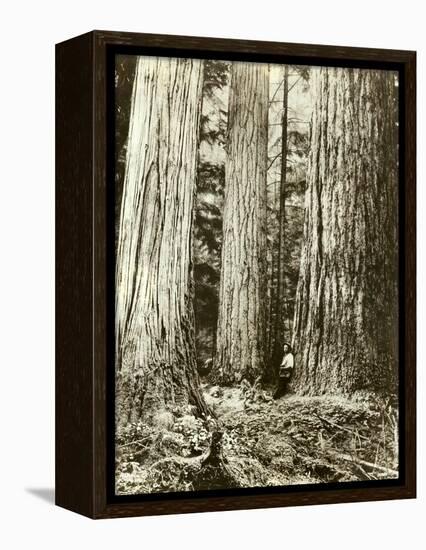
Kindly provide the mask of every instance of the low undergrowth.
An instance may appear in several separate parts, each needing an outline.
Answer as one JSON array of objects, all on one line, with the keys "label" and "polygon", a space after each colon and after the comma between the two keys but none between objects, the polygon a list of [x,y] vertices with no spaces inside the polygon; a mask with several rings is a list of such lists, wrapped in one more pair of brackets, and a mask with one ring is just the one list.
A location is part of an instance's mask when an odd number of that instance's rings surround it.
[{"label": "low undergrowth", "polygon": [[220,465],[210,471],[207,487],[212,489],[224,486],[223,479],[229,487],[281,486],[289,485],[397,478],[398,460],[397,412],[394,402],[374,396],[360,396],[350,399],[339,397],[300,397],[292,395],[274,401],[268,391],[243,383],[239,388],[204,387],[205,398],[219,420],[208,419],[204,421],[195,417],[190,407],[176,408],[159,412],[152,427],[141,422],[128,425],[117,434],[116,489],[118,494],[127,494],[195,490],[199,485],[211,448],[212,434],[220,432]]}]

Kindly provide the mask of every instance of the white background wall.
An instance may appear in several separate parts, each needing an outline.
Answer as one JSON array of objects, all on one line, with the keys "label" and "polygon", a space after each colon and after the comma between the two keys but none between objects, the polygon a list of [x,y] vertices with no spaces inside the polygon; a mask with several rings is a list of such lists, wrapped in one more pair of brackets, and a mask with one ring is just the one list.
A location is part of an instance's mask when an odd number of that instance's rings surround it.
[{"label": "white background wall", "polygon": [[[425,427],[424,329],[426,308],[425,217],[422,211],[426,206],[424,182],[425,168],[425,27],[421,1],[325,0],[284,1],[176,0],[137,1],[125,0],[16,1],[1,4],[0,89],[0,237],[1,241],[0,294],[1,335],[0,358],[0,508],[0,545],[4,548],[156,548],[191,549],[276,548],[379,549],[424,548],[425,530]],[[54,142],[54,43],[95,28],[101,29],[360,46],[418,50],[418,86],[419,154],[418,197],[419,201],[418,240],[419,411],[419,500],[354,504],[102,521],[94,522],[53,506],[51,501],[54,481]]]}]

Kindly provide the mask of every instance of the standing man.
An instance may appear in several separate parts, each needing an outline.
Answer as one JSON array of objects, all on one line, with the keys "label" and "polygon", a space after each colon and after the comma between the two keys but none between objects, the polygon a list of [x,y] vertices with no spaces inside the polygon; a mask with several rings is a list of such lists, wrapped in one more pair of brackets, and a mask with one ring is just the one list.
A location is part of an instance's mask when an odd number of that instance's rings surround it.
[{"label": "standing man", "polygon": [[277,387],[274,394],[274,399],[278,399],[280,397],[286,392],[288,384],[292,376],[294,367],[294,356],[292,352],[291,347],[288,343],[284,343],[283,348],[283,357],[280,365],[279,372],[278,382]]}]

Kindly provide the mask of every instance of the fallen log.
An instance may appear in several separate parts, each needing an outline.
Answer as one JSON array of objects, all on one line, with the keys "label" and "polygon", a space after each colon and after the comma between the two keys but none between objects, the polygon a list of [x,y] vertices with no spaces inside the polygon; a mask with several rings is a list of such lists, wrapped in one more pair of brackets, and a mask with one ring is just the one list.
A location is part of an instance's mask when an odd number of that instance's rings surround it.
[{"label": "fallen log", "polygon": [[366,437],[356,432],[327,419],[326,419],[314,412],[314,415],[318,417],[321,421],[331,426],[351,434],[367,441],[369,441],[370,440]]},{"label": "fallen log", "polygon": [[395,477],[399,476],[399,472],[390,468],[386,467],[376,464],[357,458],[355,458],[349,455],[341,454],[337,453],[333,453],[336,458],[340,459],[345,461],[354,463],[356,465],[360,465],[381,471],[381,472],[386,473]]}]

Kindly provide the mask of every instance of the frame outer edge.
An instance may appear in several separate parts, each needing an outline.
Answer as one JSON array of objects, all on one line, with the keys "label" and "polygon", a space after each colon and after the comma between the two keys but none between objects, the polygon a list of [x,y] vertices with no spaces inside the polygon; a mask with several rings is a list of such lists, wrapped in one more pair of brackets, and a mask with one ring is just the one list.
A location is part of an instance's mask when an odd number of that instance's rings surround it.
[{"label": "frame outer edge", "polygon": [[416,104],[417,100],[416,85],[416,52],[410,52],[409,58],[405,64],[405,183],[405,247],[406,260],[405,265],[405,348],[405,394],[406,416],[405,443],[406,459],[406,478],[407,490],[411,498],[416,498],[417,488],[416,461],[416,403],[417,399],[416,380]]},{"label": "frame outer edge", "polygon": [[[91,140],[92,155],[91,176],[92,210],[92,279],[92,319],[91,380],[92,390],[90,423],[91,427],[91,502],[89,511],[75,510],[94,518],[104,518],[274,507],[293,505],[320,504],[412,498],[416,495],[415,388],[415,209],[415,120],[416,116],[415,99],[415,52],[405,51],[338,47],[222,39],[98,31],[91,31],[91,62],[92,72],[91,109],[92,117]],[[305,491],[267,495],[211,497],[195,499],[168,500],[145,502],[107,503],[107,379],[106,304],[107,300],[106,223],[106,166],[107,121],[106,102],[106,57],[108,45],[126,45],[174,49],[200,49],[204,51],[231,52],[247,56],[252,53],[275,54],[293,56],[312,56],[312,60],[321,58],[392,62],[404,65],[406,78],[406,136],[405,145],[406,157],[405,174],[407,186],[406,201],[406,214],[411,221],[405,225],[405,239],[407,247],[411,249],[405,264],[406,282],[406,379],[405,397],[407,410],[406,421],[406,481],[404,486],[362,489],[327,490],[320,492]]]},{"label": "frame outer edge", "polygon": [[55,478],[56,482],[55,501],[57,505],[90,517],[93,515],[93,487],[92,464],[94,458],[92,408],[95,382],[92,376],[92,283],[93,273],[91,260],[92,250],[92,226],[90,222],[93,211],[93,204],[91,188],[92,168],[92,65],[91,56],[92,46],[90,34],[86,34],[56,45],[56,182],[55,215],[56,237],[56,270],[55,293],[56,308],[55,331],[56,336],[55,363],[56,378],[55,383],[56,400],[55,405]]}]

